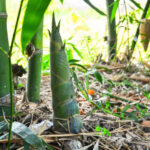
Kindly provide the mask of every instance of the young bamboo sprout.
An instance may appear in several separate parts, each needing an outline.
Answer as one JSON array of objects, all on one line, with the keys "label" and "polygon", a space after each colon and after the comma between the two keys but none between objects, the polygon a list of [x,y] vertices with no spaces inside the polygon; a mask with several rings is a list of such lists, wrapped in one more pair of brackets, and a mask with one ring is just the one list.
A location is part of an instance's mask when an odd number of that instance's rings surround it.
[{"label": "young bamboo sprout", "polygon": [[140,29],[141,41],[145,51],[147,50],[149,44],[150,36],[150,19],[143,19],[141,20]]},{"label": "young bamboo sprout", "polygon": [[70,72],[66,54],[65,51],[65,46],[62,41],[59,31],[60,27],[60,21],[56,26],[55,19],[54,15],[53,13],[52,26],[52,31],[50,35],[51,39],[50,46],[50,50],[51,56],[50,54],[51,66],[51,87],[52,91],[53,107],[54,114],[53,116],[54,126],[55,130],[62,132],[68,132],[77,133],[81,131],[82,125],[77,103],[76,99],[73,85]]}]

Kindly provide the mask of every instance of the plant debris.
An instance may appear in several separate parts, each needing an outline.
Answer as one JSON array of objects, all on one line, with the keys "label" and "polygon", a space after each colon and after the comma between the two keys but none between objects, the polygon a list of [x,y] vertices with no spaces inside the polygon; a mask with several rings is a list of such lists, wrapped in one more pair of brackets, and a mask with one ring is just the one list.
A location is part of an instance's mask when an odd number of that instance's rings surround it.
[{"label": "plant debris", "polygon": [[[137,72],[130,72],[130,66],[127,70],[119,65],[115,64],[116,65],[111,64],[111,72],[106,69],[102,71],[98,69],[102,78],[102,84],[97,80],[92,73],[90,74],[80,71],[75,68],[78,79],[78,81],[84,92],[80,91],[75,85],[76,94],[82,120],[84,127],[81,133],[77,134],[67,133],[69,134],[64,134],[54,131],[53,127],[47,128],[43,125],[40,130],[38,136],[39,136],[54,149],[58,150],[63,149],[73,149],[84,150],[91,149],[98,150],[96,149],[109,150],[146,150],[150,149],[150,115],[149,111],[150,107],[150,95],[145,85],[150,82],[146,82],[142,79],[148,79],[147,75],[148,71],[144,66],[134,66],[136,71]],[[20,89],[15,91],[16,104],[16,112],[15,121],[22,123],[28,127],[40,124],[42,121],[43,123],[45,119],[52,123],[52,118],[53,112],[51,104],[52,104],[52,99],[50,85],[50,75],[45,75],[47,76],[42,76],[41,93],[41,100],[39,104],[32,103],[27,100],[25,96],[25,91]],[[14,146],[12,149],[20,148],[22,144],[22,140],[15,136],[12,137],[12,142]],[[0,140],[1,146],[2,149],[8,141],[7,138]],[[19,78],[20,82],[25,85],[26,76]],[[84,96],[88,94],[88,98]],[[133,73],[135,75],[133,78]],[[88,77],[88,82],[87,79],[87,75]]]}]

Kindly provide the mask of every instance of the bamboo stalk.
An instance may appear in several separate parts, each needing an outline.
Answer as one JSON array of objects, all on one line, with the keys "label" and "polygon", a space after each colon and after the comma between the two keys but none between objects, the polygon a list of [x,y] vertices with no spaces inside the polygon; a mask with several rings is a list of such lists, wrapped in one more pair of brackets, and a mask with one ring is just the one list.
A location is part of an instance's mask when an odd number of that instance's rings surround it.
[{"label": "bamboo stalk", "polygon": [[31,47],[29,47],[34,49],[34,50],[33,54],[29,57],[28,62],[28,70],[27,87],[27,97],[29,101],[34,102],[39,102],[40,100],[40,93],[41,77],[42,60],[42,56],[43,40],[43,21],[42,21],[38,29],[31,42]]},{"label": "bamboo stalk", "polygon": [[[10,116],[10,89],[9,72],[9,63],[8,56],[4,53],[1,50],[0,53],[0,116],[3,116],[3,112],[4,112],[6,116]],[[4,52],[8,53],[9,49],[8,37],[7,28],[7,19],[6,6],[6,2],[5,0],[1,0],[0,3],[0,48],[2,48]]]},{"label": "bamboo stalk", "polygon": [[108,26],[108,47],[109,57],[111,61],[115,56],[116,55],[117,41],[116,27],[116,23],[115,18],[111,21],[111,17],[112,13],[114,0],[106,0],[107,12],[107,18],[108,24],[107,22]]}]

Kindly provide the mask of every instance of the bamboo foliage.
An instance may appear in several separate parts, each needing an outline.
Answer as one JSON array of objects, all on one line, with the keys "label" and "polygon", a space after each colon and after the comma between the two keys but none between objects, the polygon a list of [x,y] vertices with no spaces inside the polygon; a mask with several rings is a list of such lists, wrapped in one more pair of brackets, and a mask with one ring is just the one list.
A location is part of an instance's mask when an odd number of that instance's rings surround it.
[{"label": "bamboo foliage", "polygon": [[55,18],[53,14],[52,25],[52,32],[50,35],[51,39],[50,46],[50,50],[51,56],[50,54],[51,66],[51,85],[52,93],[53,105],[54,117],[53,115],[54,126],[55,130],[62,132],[69,132],[76,133],[80,132],[81,128],[82,128],[82,124],[76,100],[75,93],[70,73],[69,66],[67,59],[67,57],[65,51],[65,46],[62,41],[59,31],[60,27],[60,21],[57,26],[55,20]]},{"label": "bamboo foliage", "polygon": [[22,52],[24,53],[25,50],[28,43],[29,43],[36,32],[39,26],[42,21],[44,14],[51,1],[52,0],[28,0],[26,10],[24,16],[22,27],[21,38]]},{"label": "bamboo foliage", "polygon": [[146,50],[147,50],[149,44],[150,36],[150,19],[142,19],[141,22],[140,27],[140,31],[141,41],[145,51]]},{"label": "bamboo foliage", "polygon": [[6,1],[4,0],[0,0],[0,48],[3,49],[4,52],[1,51],[0,52],[0,116],[4,115],[3,114],[3,110],[5,113],[5,115],[10,115],[10,89],[9,72],[9,63],[8,56],[5,54],[3,53],[6,52],[7,54],[9,50],[8,36],[7,31],[7,20],[6,5]]}]

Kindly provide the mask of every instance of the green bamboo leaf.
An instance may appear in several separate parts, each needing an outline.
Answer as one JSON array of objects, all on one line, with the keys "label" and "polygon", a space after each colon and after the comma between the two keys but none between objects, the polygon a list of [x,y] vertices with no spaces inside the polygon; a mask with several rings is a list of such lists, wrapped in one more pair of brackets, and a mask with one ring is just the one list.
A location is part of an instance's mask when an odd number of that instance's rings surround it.
[{"label": "green bamboo leaf", "polygon": [[95,77],[101,84],[103,79],[102,78],[102,77],[98,71],[95,71],[94,74]]},{"label": "green bamboo leaf", "polygon": [[18,122],[13,122],[12,128],[12,132],[22,138],[26,143],[30,144],[30,145],[38,150],[45,150],[45,148],[41,139],[35,134],[27,127],[23,124]]},{"label": "green bamboo leaf", "polygon": [[51,146],[42,139],[43,144],[50,150],[55,150],[51,147],[49,147]]},{"label": "green bamboo leaf", "polygon": [[75,59],[71,59],[70,58],[69,63],[76,63],[80,61],[80,60]]},{"label": "green bamboo leaf", "polygon": [[9,136],[7,135],[10,133],[7,133],[5,134],[1,136],[0,135],[0,140],[4,139]]},{"label": "green bamboo leaf", "polygon": [[7,56],[8,56],[8,53],[0,47],[0,51]]},{"label": "green bamboo leaf", "polygon": [[146,119],[150,117],[150,112],[148,112],[144,114],[143,117],[144,118]]},{"label": "green bamboo leaf", "polygon": [[86,85],[86,90],[90,89],[89,88],[89,76],[91,75],[87,75],[86,78],[86,83],[85,81]]},{"label": "green bamboo leaf", "polygon": [[28,0],[27,6],[24,17],[22,28],[21,38],[22,52],[24,53],[25,50],[27,45],[31,40],[33,36],[38,28],[43,18],[45,10],[46,10],[48,6],[51,1],[52,0]]},{"label": "green bamboo leaf", "polygon": [[30,148],[30,146],[27,142],[23,141],[24,149],[25,150],[29,150]]},{"label": "green bamboo leaf", "polygon": [[63,5],[64,0],[61,0],[60,1]]},{"label": "green bamboo leaf", "polygon": [[134,113],[135,112],[128,112],[124,113],[126,114],[130,117],[132,118],[130,119],[136,120],[134,121],[138,122],[138,118],[137,117]]},{"label": "green bamboo leaf", "polygon": [[138,3],[134,0],[130,0],[136,7],[143,10],[143,9],[139,3]]},{"label": "green bamboo leaf", "polygon": [[70,63],[70,65],[75,66],[76,66],[80,67],[86,71],[87,71],[87,68],[80,64],[74,63]]},{"label": "green bamboo leaf", "polygon": [[122,111],[123,113],[126,112],[130,107],[131,109],[131,105],[128,105],[124,107]]},{"label": "green bamboo leaf", "polygon": [[149,18],[150,16],[150,6],[148,10],[145,18]]},{"label": "green bamboo leaf", "polygon": [[80,58],[84,58],[83,57],[81,53],[76,47],[73,43],[66,43],[71,46],[76,53],[77,53]]},{"label": "green bamboo leaf", "polygon": [[119,5],[120,0],[116,0],[114,3],[114,4],[111,17],[111,23],[112,21],[115,17],[117,10],[117,9]]},{"label": "green bamboo leaf", "polygon": [[79,84],[77,76],[75,72],[73,70],[72,75],[73,77],[77,87],[79,87]]}]

